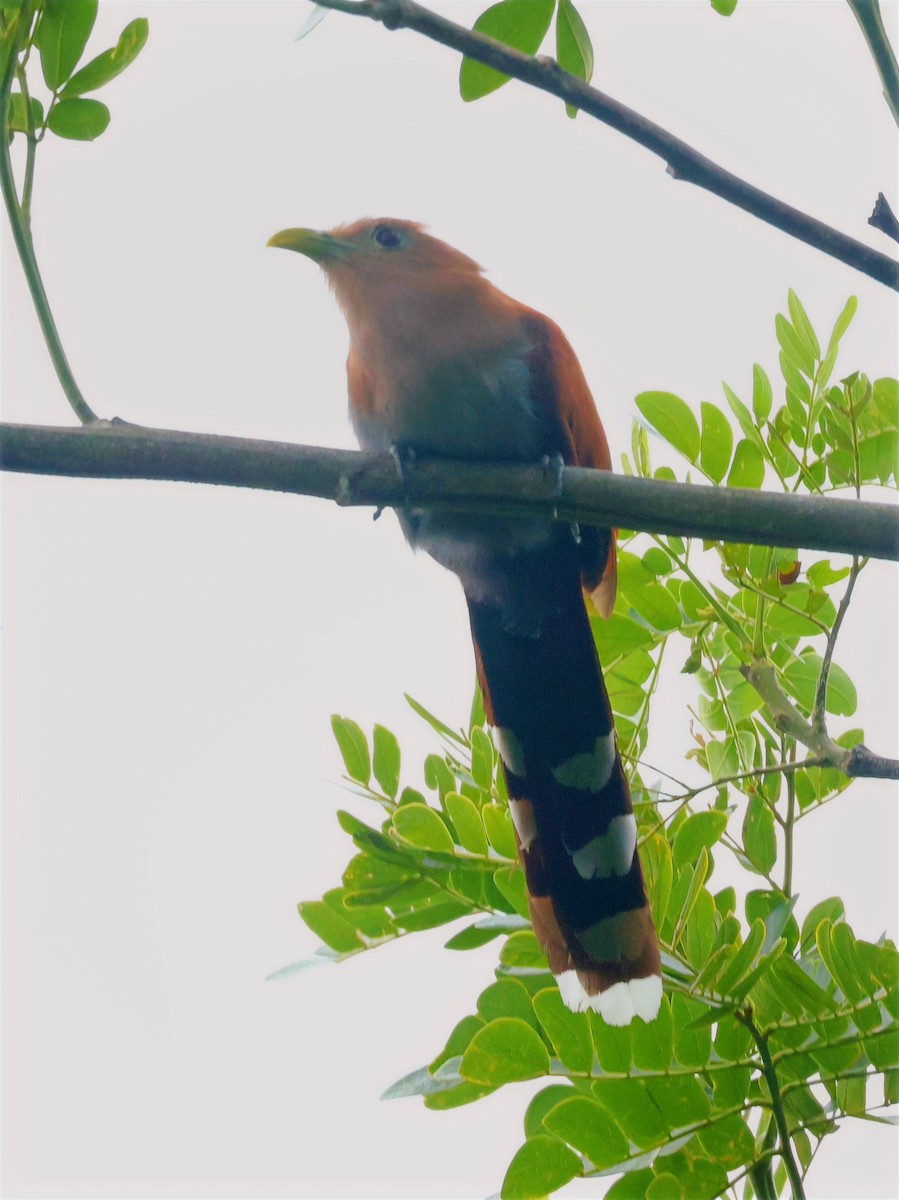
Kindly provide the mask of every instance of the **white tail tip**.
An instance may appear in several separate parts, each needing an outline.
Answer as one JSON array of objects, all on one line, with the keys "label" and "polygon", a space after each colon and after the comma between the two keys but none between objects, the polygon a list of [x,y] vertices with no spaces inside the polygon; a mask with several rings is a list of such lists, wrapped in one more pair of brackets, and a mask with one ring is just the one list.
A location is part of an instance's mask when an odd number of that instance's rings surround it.
[{"label": "white tail tip", "polygon": [[626,1027],[636,1015],[646,1022],[652,1021],[658,1014],[663,993],[661,976],[654,975],[617,983],[593,996],[587,994],[575,969],[560,973],[556,978],[562,1000],[569,1009],[575,1012],[583,1012],[591,1009],[599,1014],[609,1026]]}]

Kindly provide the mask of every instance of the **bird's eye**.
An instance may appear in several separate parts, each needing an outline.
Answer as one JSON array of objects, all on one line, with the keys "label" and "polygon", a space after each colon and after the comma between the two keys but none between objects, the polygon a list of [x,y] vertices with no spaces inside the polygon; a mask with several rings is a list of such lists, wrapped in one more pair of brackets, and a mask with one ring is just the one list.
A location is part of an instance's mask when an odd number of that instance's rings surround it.
[{"label": "bird's eye", "polygon": [[400,245],[402,240],[400,232],[395,228],[389,225],[382,224],[375,227],[372,236],[376,243],[382,247],[390,249],[395,248]]}]

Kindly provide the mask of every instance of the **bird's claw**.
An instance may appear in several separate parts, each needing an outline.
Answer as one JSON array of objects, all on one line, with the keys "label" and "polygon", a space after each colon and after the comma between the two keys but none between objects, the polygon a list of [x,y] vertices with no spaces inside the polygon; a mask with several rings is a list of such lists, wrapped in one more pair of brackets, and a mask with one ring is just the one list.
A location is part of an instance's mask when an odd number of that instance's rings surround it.
[{"label": "bird's claw", "polygon": [[553,499],[560,499],[562,492],[562,471],[565,464],[561,454],[556,453],[552,455],[544,455],[541,460],[541,465],[543,469],[545,478],[551,478],[553,485]]},{"label": "bird's claw", "polygon": [[403,487],[404,497],[408,501],[409,468],[414,468],[417,461],[417,454],[414,447],[405,443],[393,442],[390,447],[390,454],[394,460],[399,478]]}]

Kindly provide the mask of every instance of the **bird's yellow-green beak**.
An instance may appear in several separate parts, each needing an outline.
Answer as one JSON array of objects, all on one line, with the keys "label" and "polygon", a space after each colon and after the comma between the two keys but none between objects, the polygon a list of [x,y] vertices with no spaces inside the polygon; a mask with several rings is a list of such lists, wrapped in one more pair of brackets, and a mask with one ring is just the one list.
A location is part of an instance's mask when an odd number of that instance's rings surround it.
[{"label": "bird's yellow-green beak", "polygon": [[302,228],[288,228],[275,234],[267,241],[267,246],[287,249],[301,253],[318,263],[325,263],[341,257],[347,249],[347,243],[326,232]]}]

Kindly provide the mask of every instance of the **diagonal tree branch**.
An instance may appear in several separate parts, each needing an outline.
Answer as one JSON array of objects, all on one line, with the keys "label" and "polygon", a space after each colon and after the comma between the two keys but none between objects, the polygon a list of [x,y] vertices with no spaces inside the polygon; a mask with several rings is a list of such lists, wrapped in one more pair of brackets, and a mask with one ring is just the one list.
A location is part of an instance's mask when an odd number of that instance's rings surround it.
[{"label": "diagonal tree branch", "polygon": [[899,506],[819,495],[805,496],[635,478],[583,468],[545,469],[538,464],[497,465],[420,459],[404,464],[402,479],[390,455],[146,428],[121,422],[98,421],[81,428],[0,424],[0,467],[10,471],[79,477],[175,480],[255,488],[322,497],[342,505],[403,507],[414,505],[524,517],[542,516],[565,522],[636,529],[663,534],[848,553],[899,560]]},{"label": "diagonal tree branch", "polygon": [[671,177],[696,184],[772,225],[894,289],[899,290],[899,263],[765,192],[718,165],[669,132],[613,98],[561,69],[553,58],[528,56],[491,38],[454,23],[411,0],[319,0],[324,7],[381,22],[389,30],[407,28],[558,98],[618,130],[664,159]]}]

